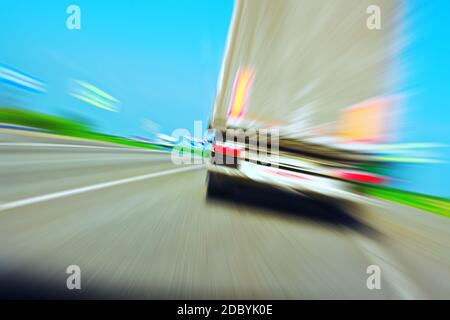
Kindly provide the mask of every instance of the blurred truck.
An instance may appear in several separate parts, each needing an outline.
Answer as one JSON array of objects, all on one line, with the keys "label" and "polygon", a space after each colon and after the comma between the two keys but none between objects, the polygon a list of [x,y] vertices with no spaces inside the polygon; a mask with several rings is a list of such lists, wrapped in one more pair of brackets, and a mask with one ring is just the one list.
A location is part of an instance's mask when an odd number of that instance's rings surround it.
[{"label": "blurred truck", "polygon": [[387,115],[390,99],[386,96],[394,85],[393,67],[400,1],[380,0],[376,2],[381,10],[381,31],[368,28],[367,19],[371,18],[371,0],[282,0],[236,0],[214,106],[209,125],[212,147],[211,157],[207,163],[209,196],[228,193],[237,188],[240,183],[265,184],[317,198],[345,199],[352,196],[352,183],[384,184],[387,178],[364,169],[381,165],[375,161],[376,146],[388,140]]}]

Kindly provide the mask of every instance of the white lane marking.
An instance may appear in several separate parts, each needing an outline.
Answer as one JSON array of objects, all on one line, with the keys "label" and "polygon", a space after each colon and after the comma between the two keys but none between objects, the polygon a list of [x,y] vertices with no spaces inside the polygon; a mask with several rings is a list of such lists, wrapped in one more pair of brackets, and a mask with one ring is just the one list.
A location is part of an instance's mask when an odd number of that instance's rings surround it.
[{"label": "white lane marking", "polygon": [[72,159],[50,160],[44,160],[28,161],[6,162],[0,162],[0,166],[12,166],[35,165],[39,164],[70,163],[86,162],[107,161],[124,161],[122,160],[130,161],[134,160],[139,161],[146,161],[150,163],[154,160],[159,160],[166,159],[171,155],[166,155],[156,156],[155,156],[143,158],[144,157],[121,157],[123,158],[117,157],[100,158],[84,159]]},{"label": "white lane marking", "polygon": [[138,152],[161,153],[168,153],[168,151],[160,150],[154,150],[141,148],[119,147],[97,146],[87,145],[65,144],[40,143],[21,143],[1,142],[0,147],[4,146],[5,147],[41,147],[64,148],[80,148],[97,149],[118,150],[116,151],[125,150],[125,151],[130,150]]},{"label": "white lane marking", "polygon": [[358,245],[366,258],[370,261],[371,264],[378,265],[381,269],[381,273],[382,283],[384,283],[394,291],[397,296],[393,299],[413,300],[420,299],[424,299],[427,297],[424,293],[415,283],[410,277],[406,276],[406,272],[402,272],[400,265],[392,256],[388,255],[386,251],[382,249],[382,247],[373,240],[358,234],[354,230],[349,230],[349,236],[353,239],[354,243]]},{"label": "white lane marking", "polygon": [[179,168],[137,176],[93,185],[72,189],[57,192],[39,196],[23,199],[7,203],[0,204],[0,211],[3,211],[20,207],[37,203],[56,199],[73,195],[97,190],[116,186],[128,183],[140,181],[144,180],[182,172],[196,170],[205,166],[203,165],[198,165],[194,166],[191,166]]}]

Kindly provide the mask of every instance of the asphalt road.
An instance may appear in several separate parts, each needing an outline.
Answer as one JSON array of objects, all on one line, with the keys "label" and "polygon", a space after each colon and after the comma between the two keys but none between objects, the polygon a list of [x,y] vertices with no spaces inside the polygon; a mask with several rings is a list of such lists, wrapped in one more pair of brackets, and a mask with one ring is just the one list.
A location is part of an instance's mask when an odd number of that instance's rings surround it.
[{"label": "asphalt road", "polygon": [[[78,140],[63,139],[37,134],[20,134],[3,129],[0,138],[0,298],[214,298],[311,299],[383,299],[450,298],[450,219],[395,204],[363,198],[351,207],[339,209],[293,195],[267,189],[238,188],[233,197],[207,200],[205,193],[205,168],[193,165],[179,166],[172,164],[170,154],[146,151]],[[81,269],[81,290],[67,290],[66,285],[66,267],[77,264]],[[381,270],[381,290],[368,290],[366,268],[377,264]]]}]

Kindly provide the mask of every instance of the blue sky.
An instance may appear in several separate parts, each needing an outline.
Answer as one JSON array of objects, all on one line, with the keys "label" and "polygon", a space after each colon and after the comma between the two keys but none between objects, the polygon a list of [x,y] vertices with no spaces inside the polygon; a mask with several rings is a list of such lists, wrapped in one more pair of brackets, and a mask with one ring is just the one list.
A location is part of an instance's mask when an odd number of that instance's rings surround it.
[{"label": "blue sky", "polygon": [[449,77],[450,73],[450,0],[409,0],[407,4],[404,22],[406,23],[404,30],[409,42],[400,58],[406,74],[405,80],[399,89],[400,93],[405,94],[404,111],[401,116],[401,131],[400,142],[414,142],[437,143],[445,145],[444,147],[426,150],[432,154],[432,158],[441,160],[443,163],[401,165],[394,167],[398,181],[394,185],[408,190],[428,194],[445,197],[450,197],[450,85]]},{"label": "blue sky", "polygon": [[[162,131],[170,134],[173,129],[180,127],[192,130],[194,120],[207,121],[213,102],[233,6],[233,0],[212,1],[208,0],[170,0],[158,1],[138,0],[116,1],[98,0],[54,1],[3,0],[1,4],[0,17],[0,63],[16,68],[41,79],[48,84],[48,93],[43,95],[21,96],[19,100],[29,108],[59,115],[74,115],[89,119],[101,131],[121,135],[147,135],[141,124],[143,119],[149,119],[160,125]],[[121,101],[119,113],[109,112],[79,101],[67,94],[71,84],[70,79],[79,79],[95,85]],[[66,25],[66,8],[73,3],[81,8],[81,30],[67,30]]]}]

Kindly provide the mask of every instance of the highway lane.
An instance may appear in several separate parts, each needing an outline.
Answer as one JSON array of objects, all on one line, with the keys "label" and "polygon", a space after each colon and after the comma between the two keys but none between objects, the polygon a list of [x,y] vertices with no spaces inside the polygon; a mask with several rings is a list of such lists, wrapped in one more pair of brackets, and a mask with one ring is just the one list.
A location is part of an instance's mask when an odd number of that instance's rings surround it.
[{"label": "highway lane", "polygon": [[[63,195],[51,199],[0,211],[0,297],[126,298],[326,298],[378,299],[383,298],[450,298],[450,227],[448,219],[399,205],[378,201],[362,203],[340,210],[291,195],[265,189],[238,188],[232,198],[208,200],[205,194],[205,170],[194,166],[182,168],[173,165],[168,154],[121,150],[40,146],[4,146],[0,146],[1,206],[16,201],[91,186],[99,186],[85,192]],[[82,273],[82,288],[79,292],[66,290],[66,267],[74,264],[80,266]],[[373,264],[380,265],[382,272],[382,290],[368,290],[366,286],[366,267]],[[33,137],[32,143],[59,143],[48,137]],[[123,180],[131,177],[145,178],[110,186],[104,183]],[[28,142],[28,136],[15,137],[14,143]],[[65,140],[66,144],[83,145],[83,141]],[[10,136],[0,135],[0,141],[9,142]]]},{"label": "highway lane", "polygon": [[145,173],[161,171],[175,167],[171,162],[170,154],[166,153],[140,152],[140,150],[104,149],[77,147],[63,147],[29,144],[23,145],[17,144],[4,146],[0,143],[0,150],[2,154],[0,164],[0,174],[2,178],[2,184],[6,186],[0,196],[0,202],[12,201],[38,194],[44,194],[91,184],[140,175]]}]

